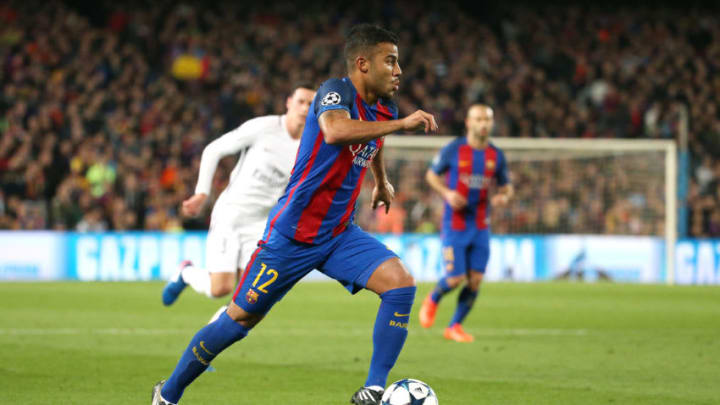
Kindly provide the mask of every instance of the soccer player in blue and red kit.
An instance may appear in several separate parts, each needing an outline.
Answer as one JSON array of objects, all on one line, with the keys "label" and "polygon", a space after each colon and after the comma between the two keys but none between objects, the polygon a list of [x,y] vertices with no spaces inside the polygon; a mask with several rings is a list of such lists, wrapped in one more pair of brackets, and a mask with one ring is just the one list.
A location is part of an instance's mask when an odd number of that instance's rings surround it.
[{"label": "soccer player in blue and red kit", "polygon": [[352,294],[364,288],[377,293],[381,299],[373,334],[373,353],[366,383],[351,397],[351,403],[359,405],[379,405],[389,371],[395,364],[407,335],[407,327],[416,289],[414,279],[393,252],[353,223],[355,203],[368,167],[372,170],[376,185],[372,195],[372,207],[390,204],[394,194],[392,185],[388,182],[382,160],[383,136],[397,131],[423,129],[427,132],[438,130],[433,116],[420,110],[399,120],[397,107],[390,99],[398,90],[401,71],[398,61],[397,35],[377,26],[362,24],[351,29],[344,49],[349,77],[328,80],[319,87],[308,114],[291,178],[284,194],[270,213],[264,235],[251,259],[226,312],[195,334],[168,381],[157,383],[153,390],[153,405],[175,404],[179,401],[186,387],[203,372],[218,354],[233,343],[242,339],[292,287],[299,280],[314,268],[341,282]]},{"label": "soccer player in blue and red kit", "polygon": [[[427,329],[433,325],[438,304],[443,296],[463,283],[466,283],[459,295],[456,311],[444,333],[445,338],[460,342],[472,342],[474,337],[463,330],[462,323],[476,300],[489,257],[489,220],[490,206],[502,206],[507,204],[513,195],[513,188],[509,181],[506,160],[503,152],[488,141],[493,125],[493,111],[489,106],[477,104],[470,107],[466,119],[466,136],[457,139],[444,147],[433,161],[426,175],[426,179],[430,186],[444,198],[445,206],[442,228],[443,257],[446,274],[424,301],[419,314],[421,325]],[[488,201],[488,189],[495,179],[499,191]]]}]

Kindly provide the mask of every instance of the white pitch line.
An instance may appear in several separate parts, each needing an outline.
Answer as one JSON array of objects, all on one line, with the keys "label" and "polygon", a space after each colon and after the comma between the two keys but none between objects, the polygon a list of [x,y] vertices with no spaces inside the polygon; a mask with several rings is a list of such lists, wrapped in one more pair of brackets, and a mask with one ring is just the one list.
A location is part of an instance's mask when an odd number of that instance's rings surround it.
[{"label": "white pitch line", "polygon": [[583,336],[588,335],[588,330],[582,329],[466,329],[476,335],[491,336],[499,335],[530,336]]},{"label": "white pitch line", "polygon": [[134,328],[125,328],[127,329],[117,328],[89,329],[73,328],[46,328],[24,329],[9,328],[7,329],[0,329],[0,335],[84,335],[91,334],[114,335],[166,335],[190,333],[190,330],[178,329],[156,329]]},{"label": "white pitch line", "polygon": [[[134,336],[171,335],[186,335],[194,333],[195,329],[159,329],[137,328],[103,328],[93,329],[71,328],[5,328],[0,330],[0,335],[15,336],[71,335],[121,335]],[[581,329],[467,329],[473,334],[480,336],[585,336],[589,334],[589,330]],[[265,335],[300,336],[307,336],[317,334],[316,328],[283,328],[275,326],[271,329],[259,329],[256,333]],[[370,327],[357,327],[351,328],[339,327],[329,332],[337,336],[347,336],[364,335],[372,332]]]}]

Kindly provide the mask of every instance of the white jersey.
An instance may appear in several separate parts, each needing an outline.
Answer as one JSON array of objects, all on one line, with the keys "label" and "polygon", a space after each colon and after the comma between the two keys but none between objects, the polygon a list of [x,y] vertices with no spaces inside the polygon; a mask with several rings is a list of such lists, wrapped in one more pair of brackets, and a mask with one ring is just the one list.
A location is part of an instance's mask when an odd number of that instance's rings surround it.
[{"label": "white jersey", "polygon": [[241,156],[232,172],[227,186],[220,195],[213,210],[213,222],[221,221],[233,227],[241,227],[246,224],[266,220],[270,210],[282,194],[289,180],[296,157],[300,139],[292,139],[285,126],[286,115],[271,115],[252,119],[208,144],[203,151],[195,193],[209,194],[213,177],[219,160],[226,156],[242,152]]}]

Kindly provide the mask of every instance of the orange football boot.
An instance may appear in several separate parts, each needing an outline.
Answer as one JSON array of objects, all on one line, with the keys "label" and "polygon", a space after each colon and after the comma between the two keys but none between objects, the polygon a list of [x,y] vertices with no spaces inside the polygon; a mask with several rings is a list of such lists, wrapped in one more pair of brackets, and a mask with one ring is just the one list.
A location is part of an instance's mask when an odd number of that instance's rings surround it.
[{"label": "orange football boot", "polygon": [[429,328],[434,324],[438,304],[433,301],[429,294],[423,302],[422,306],[419,313],[419,317],[420,323],[423,328]]},{"label": "orange football boot", "polygon": [[469,343],[474,341],[474,337],[464,331],[461,324],[457,323],[452,326],[445,329],[444,334],[445,339],[452,340],[459,342]]}]

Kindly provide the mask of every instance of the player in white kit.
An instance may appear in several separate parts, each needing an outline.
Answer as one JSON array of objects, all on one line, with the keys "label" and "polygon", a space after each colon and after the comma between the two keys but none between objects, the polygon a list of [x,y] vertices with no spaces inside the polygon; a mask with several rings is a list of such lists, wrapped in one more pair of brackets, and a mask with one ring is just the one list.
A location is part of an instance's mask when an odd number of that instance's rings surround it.
[{"label": "player in white kit", "polygon": [[240,153],[239,159],[231,174],[228,185],[219,196],[213,208],[206,246],[206,268],[197,267],[189,261],[183,261],[178,272],[163,289],[162,299],[165,306],[173,304],[185,287],[189,285],[197,292],[213,298],[222,297],[233,290],[237,277],[242,271],[262,236],[269,212],[285,189],[290,177],[308,111],[316,92],[306,84],[298,84],[286,101],[287,113],[283,115],[270,115],[252,119],[208,144],[203,151],[195,194],[182,203],[183,215],[194,216],[199,214],[210,192],[212,180],[219,160],[225,156]]}]

